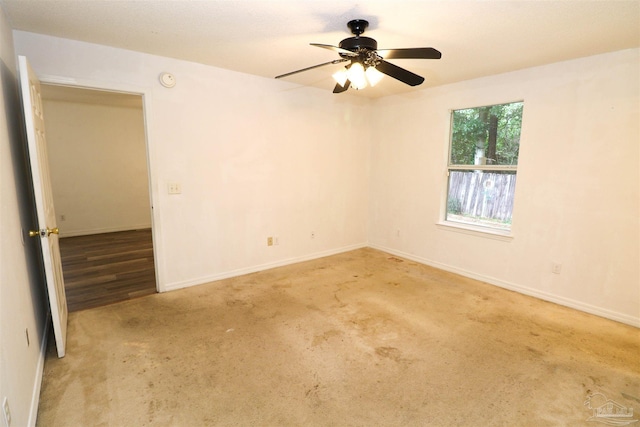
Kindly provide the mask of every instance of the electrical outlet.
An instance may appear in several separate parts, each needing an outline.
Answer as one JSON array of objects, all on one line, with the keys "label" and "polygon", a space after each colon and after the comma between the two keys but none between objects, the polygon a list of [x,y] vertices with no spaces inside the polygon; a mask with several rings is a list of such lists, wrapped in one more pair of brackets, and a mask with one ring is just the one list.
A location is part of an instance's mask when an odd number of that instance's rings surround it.
[{"label": "electrical outlet", "polygon": [[274,242],[273,241],[273,237],[268,237],[267,240],[267,246],[273,246]]},{"label": "electrical outlet", "polygon": [[275,245],[279,245],[279,237],[275,236],[273,238],[273,244]]},{"label": "electrical outlet", "polygon": [[552,263],[552,273],[557,274],[561,274],[562,264],[556,263]]},{"label": "electrical outlet", "polygon": [[315,237],[315,232],[312,231],[310,235],[311,239],[314,239]]},{"label": "electrical outlet", "polygon": [[7,396],[6,398],[5,396],[3,402],[2,406],[2,410],[4,415],[5,422],[7,427],[11,427],[11,415],[8,400]]},{"label": "electrical outlet", "polygon": [[65,214],[61,214],[60,216],[60,220],[61,222],[66,221],[66,216]]}]

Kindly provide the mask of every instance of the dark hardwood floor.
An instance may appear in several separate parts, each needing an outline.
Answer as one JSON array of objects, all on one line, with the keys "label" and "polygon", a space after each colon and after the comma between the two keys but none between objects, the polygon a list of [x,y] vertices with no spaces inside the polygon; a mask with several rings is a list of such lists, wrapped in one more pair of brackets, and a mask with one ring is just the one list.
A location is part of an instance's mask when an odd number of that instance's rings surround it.
[{"label": "dark hardwood floor", "polygon": [[76,311],[105,305],[155,293],[156,285],[151,229],[62,238],[60,238],[60,248],[67,301],[69,311]]}]

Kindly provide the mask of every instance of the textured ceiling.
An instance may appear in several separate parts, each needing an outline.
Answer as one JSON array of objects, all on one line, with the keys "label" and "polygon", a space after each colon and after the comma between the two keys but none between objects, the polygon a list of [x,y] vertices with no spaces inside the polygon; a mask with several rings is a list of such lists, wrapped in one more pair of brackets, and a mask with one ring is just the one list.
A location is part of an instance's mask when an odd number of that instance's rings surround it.
[{"label": "textured ceiling", "polygon": [[[387,77],[377,87],[359,91],[358,95],[377,97],[570,59],[640,46],[640,0],[622,1],[615,0],[587,1],[578,0],[536,1],[458,1],[454,0],[430,1],[357,1],[279,0],[270,1],[226,0],[195,1],[116,0],[0,0],[0,4],[14,29],[79,40],[191,61],[270,78],[291,71],[337,59],[338,55],[332,51],[310,46],[310,42],[335,45],[351,35],[345,24],[352,19],[367,19],[371,24],[364,35],[377,39],[379,48],[434,47],[443,52],[442,60],[403,59],[390,61],[427,78],[421,87],[412,88]],[[342,65],[330,65],[285,78],[289,82],[332,90],[334,83],[330,76]]]}]

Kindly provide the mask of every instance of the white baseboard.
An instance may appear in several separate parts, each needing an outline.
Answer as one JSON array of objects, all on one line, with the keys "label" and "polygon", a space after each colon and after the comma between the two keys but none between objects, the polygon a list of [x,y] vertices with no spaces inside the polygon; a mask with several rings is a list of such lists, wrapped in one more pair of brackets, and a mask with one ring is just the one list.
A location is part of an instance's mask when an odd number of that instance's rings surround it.
[{"label": "white baseboard", "polygon": [[135,230],[150,229],[152,224],[143,224],[141,225],[136,225],[117,227],[109,227],[90,229],[79,230],[65,231],[64,226],[59,226],[60,230],[60,238],[68,237],[72,237],[88,235],[109,233],[113,232],[130,231]]},{"label": "white baseboard", "polygon": [[47,346],[49,334],[49,330],[51,323],[51,315],[49,310],[46,317],[45,325],[40,345],[40,351],[33,388],[29,413],[28,422],[28,427],[35,427],[38,413],[39,400],[43,377]]},{"label": "white baseboard", "polygon": [[213,275],[185,281],[166,284],[162,291],[170,291],[198,285],[270,269],[359,249],[365,247],[369,247],[439,269],[454,273],[506,289],[588,313],[629,325],[640,328],[640,318],[600,307],[595,306],[576,300],[556,295],[546,292],[483,275],[459,268],[382,246],[363,243],[335,249],[287,259],[245,268],[233,270]]},{"label": "white baseboard", "polygon": [[329,256],[354,250],[363,248],[369,246],[365,243],[361,243],[330,250],[314,253],[299,257],[290,258],[278,261],[245,268],[238,269],[186,281],[170,283],[165,285],[163,291],[170,291],[203,284],[238,276],[257,272],[288,265],[311,260]]},{"label": "white baseboard", "polygon": [[556,295],[546,292],[524,286],[519,285],[491,277],[482,275],[445,264],[430,260],[382,246],[376,245],[369,245],[369,247],[436,268],[454,273],[494,285],[503,288],[551,302],[588,313],[629,325],[640,328],[640,318],[634,317],[626,314],[595,306],[576,300]]}]

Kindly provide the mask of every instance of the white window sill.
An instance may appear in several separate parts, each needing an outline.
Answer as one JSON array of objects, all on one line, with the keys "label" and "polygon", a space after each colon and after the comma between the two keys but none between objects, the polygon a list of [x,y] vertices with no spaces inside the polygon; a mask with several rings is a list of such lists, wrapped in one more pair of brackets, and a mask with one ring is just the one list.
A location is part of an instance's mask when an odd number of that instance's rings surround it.
[{"label": "white window sill", "polygon": [[475,226],[467,224],[449,221],[441,221],[435,224],[439,229],[471,235],[478,237],[486,238],[509,242],[513,240],[513,236],[509,230],[500,230],[483,227]]}]

